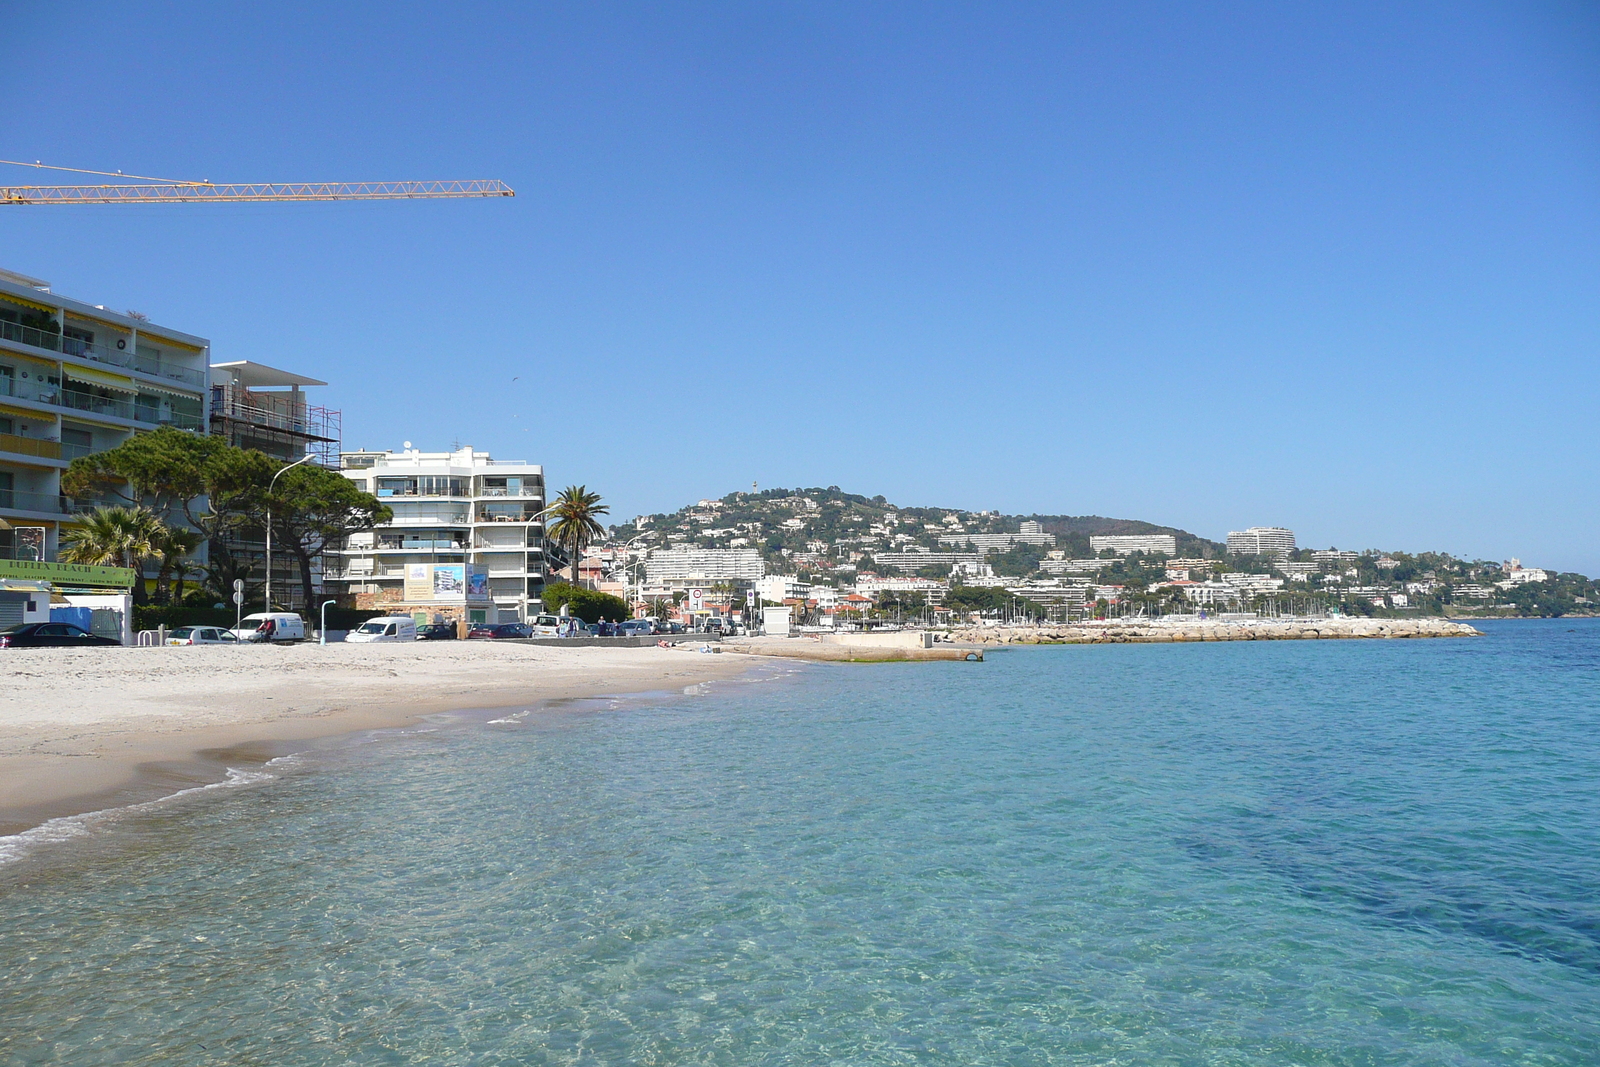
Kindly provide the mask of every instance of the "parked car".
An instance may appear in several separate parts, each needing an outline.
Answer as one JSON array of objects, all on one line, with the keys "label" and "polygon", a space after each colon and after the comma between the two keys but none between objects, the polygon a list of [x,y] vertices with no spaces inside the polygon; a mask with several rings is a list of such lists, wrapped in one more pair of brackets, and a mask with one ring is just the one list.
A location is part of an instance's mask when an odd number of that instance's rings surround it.
[{"label": "parked car", "polygon": [[254,613],[244,617],[239,627],[233,631],[237,640],[251,642],[265,642],[278,643],[300,641],[306,639],[304,621],[298,614],[289,612]]},{"label": "parked car", "polygon": [[526,624],[516,623],[506,623],[489,625],[482,624],[473,626],[468,635],[468,639],[501,639],[528,638],[533,636],[532,630]]},{"label": "parked car", "polygon": [[456,623],[449,622],[431,624],[417,628],[416,635],[416,640],[455,640],[458,636],[458,628]]},{"label": "parked car", "polygon": [[717,616],[710,616],[704,622],[700,632],[722,636],[732,636],[736,629],[730,620]]},{"label": "parked car", "polygon": [[413,617],[396,615],[370,619],[346,636],[346,643],[384,643],[411,642],[416,640],[417,630]]},{"label": "parked car", "polygon": [[121,646],[120,641],[91,634],[74,625],[65,623],[28,623],[15,625],[0,631],[0,648],[67,647],[84,647]]},{"label": "parked car", "polygon": [[530,625],[533,632],[536,636],[560,636],[562,632],[562,618],[555,615],[547,614],[541,614],[536,616]]},{"label": "parked car", "polygon": [[619,636],[646,636],[654,634],[656,630],[652,622],[646,619],[624,621],[618,626]]},{"label": "parked car", "polygon": [[205,626],[183,626],[172,631],[167,635],[166,644],[174,646],[212,644],[236,644],[237,639],[232,630],[223,627]]}]

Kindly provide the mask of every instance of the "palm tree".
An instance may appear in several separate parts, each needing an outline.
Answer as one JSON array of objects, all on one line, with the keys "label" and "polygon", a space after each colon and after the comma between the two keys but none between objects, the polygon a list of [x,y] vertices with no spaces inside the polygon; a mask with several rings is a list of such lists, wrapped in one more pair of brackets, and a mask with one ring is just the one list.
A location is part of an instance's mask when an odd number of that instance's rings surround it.
[{"label": "palm tree", "polygon": [[154,511],[142,506],[129,507],[100,507],[82,519],[79,525],[65,535],[66,546],[60,554],[64,562],[94,565],[112,565],[136,570],[134,590],[136,600],[142,600],[143,584],[137,573],[144,560],[161,554],[160,547],[169,534],[168,527]]},{"label": "palm tree", "polygon": [[183,527],[168,527],[165,534],[156,546],[160,559],[160,567],[157,578],[157,602],[181,602],[187,577],[198,569],[191,557],[203,541],[198,531]]},{"label": "palm tree", "polygon": [[572,586],[577,587],[579,578],[579,567],[582,550],[605,531],[597,518],[609,514],[609,507],[601,504],[599,494],[588,492],[585,485],[568,487],[560,493],[553,504],[544,513],[555,520],[547,526],[548,535],[558,544],[569,548],[572,568]]}]

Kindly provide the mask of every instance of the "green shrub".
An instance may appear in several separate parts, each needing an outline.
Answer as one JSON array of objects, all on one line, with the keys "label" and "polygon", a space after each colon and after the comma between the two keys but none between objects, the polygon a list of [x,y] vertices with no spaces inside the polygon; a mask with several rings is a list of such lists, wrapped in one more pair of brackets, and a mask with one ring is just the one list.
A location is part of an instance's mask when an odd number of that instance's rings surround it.
[{"label": "green shrub", "polygon": [[609,594],[575,587],[569,583],[563,582],[545,586],[541,597],[545,610],[552,613],[558,612],[562,605],[568,606],[569,613],[589,623],[597,622],[604,618],[613,621],[627,620],[631,615],[626,603],[620,598]]}]

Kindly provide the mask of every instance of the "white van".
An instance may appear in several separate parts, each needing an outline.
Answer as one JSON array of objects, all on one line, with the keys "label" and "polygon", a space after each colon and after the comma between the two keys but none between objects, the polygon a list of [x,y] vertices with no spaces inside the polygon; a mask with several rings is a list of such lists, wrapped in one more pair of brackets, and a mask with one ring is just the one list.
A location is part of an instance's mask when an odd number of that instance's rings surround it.
[{"label": "white van", "polygon": [[560,636],[562,619],[557,616],[548,614],[539,614],[529,623],[535,636]]},{"label": "white van", "polygon": [[416,641],[416,625],[412,616],[400,616],[396,615],[370,619],[357,628],[347,634],[345,639],[347,643],[411,642]]},{"label": "white van", "polygon": [[304,621],[298,614],[287,612],[254,613],[245,617],[233,632],[238,641],[279,643],[301,641],[306,637]]}]

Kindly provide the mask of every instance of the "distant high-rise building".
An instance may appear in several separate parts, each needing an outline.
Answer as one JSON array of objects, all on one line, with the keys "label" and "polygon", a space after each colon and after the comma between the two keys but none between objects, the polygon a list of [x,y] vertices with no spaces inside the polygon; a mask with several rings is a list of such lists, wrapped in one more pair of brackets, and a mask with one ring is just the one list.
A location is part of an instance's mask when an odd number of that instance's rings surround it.
[{"label": "distant high-rise building", "polygon": [[1287,556],[1295,551],[1295,537],[1291,530],[1274,527],[1252,527],[1246,530],[1229,532],[1227,539],[1228,551],[1236,555]]}]

